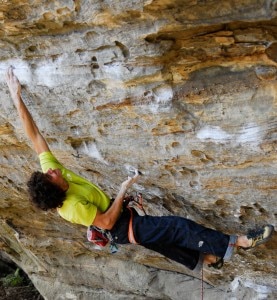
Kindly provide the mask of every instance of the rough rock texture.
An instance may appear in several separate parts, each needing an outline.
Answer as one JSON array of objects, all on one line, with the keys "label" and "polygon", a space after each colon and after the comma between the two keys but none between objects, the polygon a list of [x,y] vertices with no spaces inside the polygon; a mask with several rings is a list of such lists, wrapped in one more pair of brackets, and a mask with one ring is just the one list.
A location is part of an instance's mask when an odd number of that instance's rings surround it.
[{"label": "rough rock texture", "polygon": [[[276,224],[276,173],[277,39],[276,0],[224,0],[220,1],[180,0],[104,0],[100,1],[78,0],[72,1],[0,0],[0,147],[1,151],[0,162],[0,250],[25,270],[45,299],[199,299],[201,295],[201,275],[190,272],[182,266],[155,253],[136,246],[121,247],[119,254],[111,255],[108,250],[97,250],[85,240],[85,228],[67,223],[54,213],[42,213],[31,207],[25,189],[25,183],[31,172],[39,168],[38,161],[29,142],[24,135],[4,80],[4,73],[9,65],[14,65],[15,72],[24,86],[23,97],[56,156],[68,167],[96,183],[113,197],[131,167],[139,167],[144,174],[133,190],[144,193],[148,212],[155,215],[174,214],[188,217],[207,226],[230,233],[244,233],[247,229],[266,223]],[[276,299],[276,234],[270,242],[250,252],[237,251],[231,264],[226,264],[222,271],[216,272],[204,269],[204,299]]]}]

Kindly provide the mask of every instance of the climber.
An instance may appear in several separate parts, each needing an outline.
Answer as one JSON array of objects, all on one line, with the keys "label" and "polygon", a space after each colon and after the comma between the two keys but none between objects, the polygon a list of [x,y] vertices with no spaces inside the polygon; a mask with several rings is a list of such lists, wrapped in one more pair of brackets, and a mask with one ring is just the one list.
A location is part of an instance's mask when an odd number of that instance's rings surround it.
[{"label": "climber", "polygon": [[[131,212],[127,209],[122,209],[126,192],[140,178],[137,170],[134,175],[123,182],[116,197],[113,201],[97,186],[67,169],[57,160],[50,150],[46,141],[40,132],[31,115],[24,103],[21,96],[21,85],[13,71],[13,67],[9,67],[6,76],[6,80],[12,99],[17,110],[25,132],[38,156],[41,164],[42,172],[37,171],[33,173],[27,184],[31,202],[41,210],[57,209],[60,216],[72,223],[80,224],[90,228],[92,225],[109,233],[112,240],[119,244],[129,243],[128,236],[128,227],[131,216]],[[186,266],[192,270],[205,263],[216,268],[222,268],[224,261],[230,260],[235,247],[247,250],[255,247],[269,240],[274,230],[273,225],[267,225],[247,235],[228,235],[212,229],[207,228],[183,217],[171,216],[156,217],[147,215],[141,216],[133,212],[132,227],[135,239],[140,245],[158,252]]]}]

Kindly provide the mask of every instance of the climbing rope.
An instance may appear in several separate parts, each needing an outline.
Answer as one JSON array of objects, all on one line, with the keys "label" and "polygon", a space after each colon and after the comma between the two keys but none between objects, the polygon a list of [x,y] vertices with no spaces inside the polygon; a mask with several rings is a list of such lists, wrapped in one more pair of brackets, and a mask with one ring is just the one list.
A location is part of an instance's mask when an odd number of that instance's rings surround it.
[{"label": "climbing rope", "polygon": [[204,283],[203,276],[204,278],[203,273],[203,265],[202,263],[201,274],[201,300],[204,300]]}]

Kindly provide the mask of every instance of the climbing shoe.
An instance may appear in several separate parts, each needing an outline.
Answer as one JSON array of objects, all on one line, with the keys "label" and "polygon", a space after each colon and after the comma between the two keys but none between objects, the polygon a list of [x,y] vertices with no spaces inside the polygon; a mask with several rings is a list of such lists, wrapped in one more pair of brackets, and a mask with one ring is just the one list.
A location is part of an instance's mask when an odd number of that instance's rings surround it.
[{"label": "climbing shoe", "polygon": [[253,248],[268,241],[272,235],[274,231],[274,227],[270,224],[265,226],[264,227],[257,230],[252,230],[248,232],[247,237],[250,242],[251,240],[251,246],[247,247],[239,247],[242,248],[244,250],[248,250]]},{"label": "climbing shoe", "polygon": [[208,264],[208,267],[213,267],[214,269],[218,269],[218,270],[222,268],[224,264],[224,262],[223,258],[217,258],[216,262],[214,263],[212,263]]}]

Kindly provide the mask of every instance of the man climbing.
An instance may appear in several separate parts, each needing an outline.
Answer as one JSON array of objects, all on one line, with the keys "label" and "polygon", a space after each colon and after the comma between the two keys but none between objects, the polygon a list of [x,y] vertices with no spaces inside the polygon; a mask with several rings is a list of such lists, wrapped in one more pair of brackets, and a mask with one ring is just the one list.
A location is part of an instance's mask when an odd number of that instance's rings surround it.
[{"label": "man climbing", "polygon": [[72,223],[76,223],[91,228],[92,225],[108,234],[110,240],[120,244],[129,243],[128,234],[129,222],[132,215],[132,229],[135,239],[140,245],[158,252],[184,265],[193,270],[203,262],[216,268],[222,267],[225,260],[230,260],[235,246],[247,250],[255,247],[267,241],[271,236],[274,230],[273,225],[268,225],[248,235],[239,236],[233,235],[227,235],[215,230],[210,229],[182,217],[172,216],[155,217],[151,216],[140,216],[133,211],[123,208],[125,195],[129,187],[139,179],[138,171],[122,183],[119,192],[113,201],[97,186],[67,169],[54,157],[46,141],[41,134],[32,117],[21,98],[21,86],[11,67],[7,71],[6,79],[14,104],[17,110],[27,137],[31,140],[34,149],[38,155],[43,172],[34,172],[28,182],[28,188],[32,203],[42,210],[57,209],[60,216]]}]

